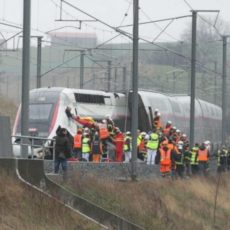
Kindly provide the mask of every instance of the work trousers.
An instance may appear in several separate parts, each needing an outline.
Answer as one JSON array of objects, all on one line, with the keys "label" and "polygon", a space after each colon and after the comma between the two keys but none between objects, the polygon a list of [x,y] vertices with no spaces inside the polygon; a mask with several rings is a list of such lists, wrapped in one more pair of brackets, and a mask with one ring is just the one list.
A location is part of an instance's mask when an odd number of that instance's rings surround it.
[{"label": "work trousers", "polygon": [[206,161],[199,161],[199,170],[202,174],[203,172],[203,175],[207,175],[208,174],[209,166],[208,162]]},{"label": "work trousers", "polygon": [[88,162],[89,160],[89,153],[82,153],[82,159]]},{"label": "work trousers", "polygon": [[128,163],[129,163],[131,159],[131,151],[126,151],[125,153],[124,151],[125,157],[125,161],[123,162]]},{"label": "work trousers", "polygon": [[147,150],[147,163],[148,165],[152,165],[155,164],[155,159],[157,151],[158,150],[148,149]]},{"label": "work trousers", "polygon": [[182,164],[176,164],[176,176],[178,176],[182,178],[183,178],[184,172],[184,165]]},{"label": "work trousers", "polygon": [[61,165],[63,173],[67,171],[67,160],[65,159],[64,159],[59,158],[55,159],[55,173],[58,173],[59,171],[59,169],[60,165]]},{"label": "work trousers", "polygon": [[197,175],[199,171],[199,167],[198,164],[191,164],[191,171],[192,175]]}]

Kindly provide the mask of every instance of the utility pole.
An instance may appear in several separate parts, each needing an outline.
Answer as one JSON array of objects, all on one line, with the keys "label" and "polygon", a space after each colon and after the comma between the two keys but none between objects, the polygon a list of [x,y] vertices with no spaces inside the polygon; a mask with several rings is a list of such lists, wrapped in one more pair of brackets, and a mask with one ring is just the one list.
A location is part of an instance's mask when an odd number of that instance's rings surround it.
[{"label": "utility pole", "polygon": [[191,82],[190,89],[190,145],[193,146],[194,144],[194,130],[195,108],[195,90],[196,86],[195,82],[196,72],[196,36],[197,18],[197,11],[192,11],[192,38],[191,57],[191,77],[190,84]]},{"label": "utility pole", "polygon": [[114,88],[115,93],[117,90],[117,67],[115,67],[114,72],[114,83],[115,81]]},{"label": "utility pole", "polygon": [[191,71],[190,90],[190,146],[193,146],[194,144],[194,139],[195,121],[195,97],[196,79],[196,42],[197,14],[199,12],[220,12],[217,10],[192,10],[192,34],[191,61]]},{"label": "utility pole", "polygon": [[83,89],[84,83],[84,60],[85,52],[86,51],[82,50],[80,52],[80,89]]},{"label": "utility pole", "polygon": [[214,72],[215,70],[214,79],[214,88],[215,92],[214,93],[214,103],[217,104],[217,61],[214,61]]},{"label": "utility pole", "polygon": [[136,169],[137,163],[137,139],[138,119],[138,55],[139,35],[139,29],[138,25],[139,21],[139,0],[133,0],[133,48],[132,75],[132,103],[131,118],[131,122],[132,142],[132,148],[131,169],[131,178],[134,182],[137,178],[137,167]]},{"label": "utility pole", "polygon": [[107,61],[108,67],[107,66],[108,72],[108,80],[107,87],[107,91],[110,92],[111,88],[111,61],[109,61],[111,60]]},{"label": "utility pole", "polygon": [[122,75],[123,79],[123,92],[126,92],[127,88],[127,83],[126,74],[127,70],[126,72],[126,67],[125,66],[122,68],[123,72],[122,70],[123,74],[123,77]]},{"label": "utility pole", "polygon": [[[31,11],[31,0],[24,0],[23,11],[23,47],[22,68],[22,88],[21,109],[21,135],[26,136],[28,136],[29,120],[29,94],[30,72],[30,33]],[[22,145],[21,150],[21,156],[27,158],[28,156],[28,147],[24,145]],[[22,144],[26,144],[25,140],[22,140]]]},{"label": "utility pole", "polygon": [[222,144],[225,144],[226,142],[226,89],[227,67],[227,38],[230,36],[224,35],[226,36],[222,36],[223,42],[223,56],[222,65],[223,63],[222,70]]},{"label": "utility pole", "polygon": [[38,36],[37,39],[37,88],[41,88],[41,58],[42,42],[42,36]]}]

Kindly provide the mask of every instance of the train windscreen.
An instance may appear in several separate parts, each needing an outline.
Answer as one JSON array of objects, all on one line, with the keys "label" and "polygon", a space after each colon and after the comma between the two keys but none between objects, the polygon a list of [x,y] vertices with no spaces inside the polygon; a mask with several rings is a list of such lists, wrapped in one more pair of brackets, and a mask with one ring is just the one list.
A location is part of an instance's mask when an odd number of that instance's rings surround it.
[{"label": "train windscreen", "polygon": [[[41,137],[47,137],[48,135],[50,124],[52,119],[52,115],[54,110],[54,104],[52,103],[43,104],[38,103],[40,104],[30,104],[29,107],[29,131],[30,135],[33,135]],[[15,133],[20,133],[21,131],[21,127],[20,120],[19,118],[19,123],[17,128],[17,132]]]}]

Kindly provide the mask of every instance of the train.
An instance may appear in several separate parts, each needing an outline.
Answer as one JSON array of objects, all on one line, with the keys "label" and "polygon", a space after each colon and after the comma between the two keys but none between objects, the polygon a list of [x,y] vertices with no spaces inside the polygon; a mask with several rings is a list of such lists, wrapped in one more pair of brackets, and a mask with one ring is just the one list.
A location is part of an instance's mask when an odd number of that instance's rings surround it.
[{"label": "train", "polygon": [[[65,111],[67,107],[71,108],[73,115],[77,115],[83,117],[91,117],[97,121],[104,120],[106,116],[110,116],[113,120],[116,126],[123,131],[127,131],[131,129],[131,114],[132,92],[121,93],[96,90],[80,89],[75,89],[59,87],[45,87],[31,90],[29,104],[29,130],[30,135],[42,138],[52,139],[56,135],[56,131],[59,126],[65,127],[72,136],[74,136],[79,125],[75,120],[69,119]],[[170,120],[174,126],[181,130],[184,134],[189,134],[190,104],[190,97],[183,95],[167,95],[162,93],[140,89],[138,92],[138,129],[147,132],[152,129],[153,115],[156,108],[160,111],[163,124]],[[215,145],[221,144],[221,127],[222,111],[220,107],[200,99],[195,99],[195,142],[199,142],[208,140]],[[13,142],[16,142],[21,134],[21,106],[19,106],[13,129],[12,136],[17,136],[17,138],[13,138]]]}]

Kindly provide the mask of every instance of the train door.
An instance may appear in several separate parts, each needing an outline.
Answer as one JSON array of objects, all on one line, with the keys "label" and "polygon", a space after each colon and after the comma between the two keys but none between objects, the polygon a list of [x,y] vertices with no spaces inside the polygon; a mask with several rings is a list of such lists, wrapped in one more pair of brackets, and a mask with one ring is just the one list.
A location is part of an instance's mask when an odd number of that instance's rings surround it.
[{"label": "train door", "polygon": [[[151,127],[147,111],[146,110],[145,106],[142,99],[140,95],[138,95],[138,125],[138,129],[140,129],[142,131],[147,131],[151,130]],[[129,93],[128,100],[130,114],[131,116],[132,110],[132,93]],[[132,116],[131,119],[132,121]]]}]

